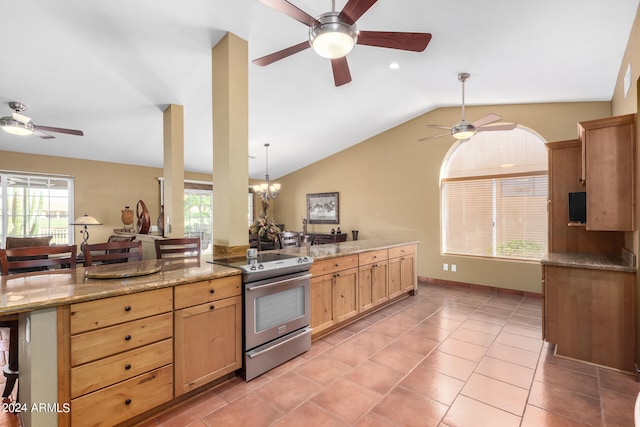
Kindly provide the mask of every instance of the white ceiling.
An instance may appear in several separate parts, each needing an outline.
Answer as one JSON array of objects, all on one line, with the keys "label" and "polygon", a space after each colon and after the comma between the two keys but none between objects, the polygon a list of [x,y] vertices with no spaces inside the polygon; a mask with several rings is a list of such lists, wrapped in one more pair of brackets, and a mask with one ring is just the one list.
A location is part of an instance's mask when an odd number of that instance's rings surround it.
[{"label": "white ceiling", "polygon": [[[472,76],[466,87],[466,105],[610,100],[639,0],[485,0],[380,0],[356,23],[361,30],[429,32],[434,36],[425,52],[417,53],[357,45],[348,57],[353,82],[335,88],[330,63],[309,49],[263,68],[249,63],[249,156],[250,177],[265,177],[264,143],[270,143],[269,168],[273,180],[435,108],[459,105],[461,96],[457,73],[469,72]],[[9,101],[22,101],[35,124],[84,130],[84,137],[55,134],[56,139],[46,140],[33,136],[19,137],[0,132],[0,150],[5,150],[162,167],[162,111],[169,103],[185,106],[185,170],[200,172],[212,172],[211,49],[228,30],[248,41],[250,60],[307,40],[307,27],[255,0],[3,0],[0,18],[3,52],[0,56],[0,116],[10,116]],[[331,10],[331,0],[290,0],[313,17]],[[387,68],[392,60],[400,64],[398,71]],[[337,0],[336,8],[341,11],[346,0]]]}]

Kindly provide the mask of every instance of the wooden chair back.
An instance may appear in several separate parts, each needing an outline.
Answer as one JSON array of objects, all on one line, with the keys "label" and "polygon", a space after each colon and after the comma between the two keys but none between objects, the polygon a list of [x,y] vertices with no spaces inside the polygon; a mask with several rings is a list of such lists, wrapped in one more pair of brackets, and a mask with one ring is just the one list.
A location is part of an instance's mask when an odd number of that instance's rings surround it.
[{"label": "wooden chair back", "polygon": [[115,242],[128,242],[132,241],[136,239],[135,235],[130,236],[124,235],[110,235],[107,241],[108,243]]},{"label": "wooden chair back", "polygon": [[279,240],[280,248],[283,249],[287,247],[300,247],[300,233],[296,232],[280,232],[279,235]]},{"label": "wooden chair back", "polygon": [[142,261],[142,242],[138,240],[134,241],[114,241],[105,243],[91,244],[87,244],[83,246],[84,262],[84,266],[86,267],[98,264],[107,264],[122,263],[130,261]]},{"label": "wooden chair back", "polygon": [[261,246],[261,242],[259,234],[255,233],[250,233],[249,236],[249,247],[251,248],[255,248],[259,251],[263,250],[262,249]]},{"label": "wooden chair back", "polygon": [[61,246],[45,246],[25,247],[0,250],[0,270],[3,275],[25,272],[45,270],[52,268],[76,268],[77,245],[63,245]]},{"label": "wooden chair back", "polygon": [[194,258],[199,259],[200,255],[200,238],[169,238],[167,239],[161,239],[155,240],[156,259],[185,259]]}]

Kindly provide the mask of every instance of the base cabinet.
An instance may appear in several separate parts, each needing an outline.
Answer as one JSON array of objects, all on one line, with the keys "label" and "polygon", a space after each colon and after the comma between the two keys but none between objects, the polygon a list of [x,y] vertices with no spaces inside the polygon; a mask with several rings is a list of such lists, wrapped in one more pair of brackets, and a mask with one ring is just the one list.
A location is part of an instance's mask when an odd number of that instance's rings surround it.
[{"label": "base cabinet", "polygon": [[242,367],[242,309],[241,280],[239,276],[177,286],[175,290],[176,309],[174,314],[175,334],[175,351],[174,358],[175,380],[175,395],[178,396],[208,383]]},{"label": "base cabinet", "polygon": [[630,372],[634,371],[636,340],[636,273],[543,265],[544,304],[543,328],[546,341],[556,344],[556,354]]},{"label": "base cabinet", "polygon": [[171,288],[150,291],[76,304],[69,306],[69,349],[71,416],[72,426],[113,426],[173,399],[173,326],[171,312],[173,308],[173,293]]},{"label": "base cabinet", "polygon": [[358,278],[359,284],[359,293],[360,311],[368,310],[388,300],[389,299],[388,284],[388,250],[383,250],[375,251],[364,253],[359,255],[359,274]]},{"label": "base cabinet", "polygon": [[415,245],[408,245],[389,249],[389,273],[388,277],[389,299],[394,298],[406,292],[416,289],[417,281],[415,266]]}]

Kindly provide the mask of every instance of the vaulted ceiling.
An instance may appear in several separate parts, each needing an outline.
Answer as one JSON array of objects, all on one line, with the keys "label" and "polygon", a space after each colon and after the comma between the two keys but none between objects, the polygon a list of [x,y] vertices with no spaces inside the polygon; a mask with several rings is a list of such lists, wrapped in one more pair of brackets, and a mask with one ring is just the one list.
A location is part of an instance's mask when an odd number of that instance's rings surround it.
[{"label": "vaulted ceiling", "polygon": [[[357,22],[359,30],[430,32],[433,38],[425,51],[420,53],[357,45],[347,57],[353,82],[336,88],[329,62],[308,49],[263,68],[249,62],[249,176],[261,179],[265,174],[264,143],[270,143],[269,166],[272,179],[280,177],[438,107],[459,105],[461,98],[458,72],[470,72],[465,102],[469,105],[610,100],[639,0],[541,0],[536,2],[488,0],[482,2],[458,0],[379,0]],[[10,116],[9,100],[26,103],[26,113],[36,124],[84,130],[85,137],[55,134],[56,139],[46,140],[34,136],[18,137],[0,131],[0,150],[4,150],[162,167],[162,111],[169,103],[185,106],[185,170],[199,172],[212,172],[211,48],[229,31],[248,41],[249,61],[309,39],[306,26],[254,0],[28,0],[4,0],[0,16],[0,29],[4,48],[0,60],[0,116]],[[314,17],[331,10],[331,0],[293,0],[289,1]],[[346,0],[337,0],[335,9],[342,10]],[[399,69],[389,69],[391,61],[399,64]]]}]

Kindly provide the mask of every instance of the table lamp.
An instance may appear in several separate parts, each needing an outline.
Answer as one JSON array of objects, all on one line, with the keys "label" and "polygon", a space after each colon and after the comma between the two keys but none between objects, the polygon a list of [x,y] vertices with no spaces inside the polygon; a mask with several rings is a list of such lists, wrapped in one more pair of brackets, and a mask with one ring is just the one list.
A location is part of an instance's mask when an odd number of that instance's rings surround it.
[{"label": "table lamp", "polygon": [[79,232],[83,235],[83,241],[81,245],[81,249],[86,245],[89,237],[88,226],[91,225],[102,225],[99,221],[85,213],[83,216],[79,217],[72,223],[69,225],[82,225],[83,229]]}]

